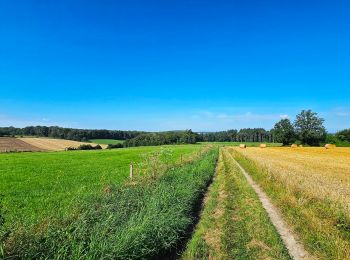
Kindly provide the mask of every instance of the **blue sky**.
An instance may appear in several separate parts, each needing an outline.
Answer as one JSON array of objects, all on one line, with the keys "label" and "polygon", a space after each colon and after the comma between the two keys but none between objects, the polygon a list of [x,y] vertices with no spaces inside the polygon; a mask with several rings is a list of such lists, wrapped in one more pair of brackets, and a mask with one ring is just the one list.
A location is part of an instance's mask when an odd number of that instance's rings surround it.
[{"label": "blue sky", "polygon": [[192,129],[198,131],[210,131],[249,127],[264,127],[268,129],[282,117],[293,118],[301,109],[312,109],[326,119],[325,125],[330,132],[350,127],[350,3],[346,1],[123,1],[32,1],[0,0],[0,126],[57,125],[68,127],[153,130]]}]

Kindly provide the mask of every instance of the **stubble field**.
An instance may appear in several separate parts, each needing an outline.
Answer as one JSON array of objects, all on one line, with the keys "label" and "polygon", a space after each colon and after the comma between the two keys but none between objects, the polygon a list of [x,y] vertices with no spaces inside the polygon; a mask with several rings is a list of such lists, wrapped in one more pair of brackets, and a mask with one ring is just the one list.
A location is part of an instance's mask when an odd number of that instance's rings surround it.
[{"label": "stubble field", "polygon": [[[59,139],[47,138],[43,138],[27,137],[25,138],[19,138],[19,140],[21,140],[31,145],[39,148],[40,149],[50,151],[57,151],[64,150],[69,147],[76,148],[83,144],[89,144],[91,143],[84,142],[80,142],[71,140]],[[107,146],[108,145],[102,144],[101,145],[102,148],[106,148]]]},{"label": "stubble field", "polygon": [[301,238],[309,252],[321,259],[349,259],[350,255],[350,148],[344,148],[326,149],[321,147],[293,148],[284,147],[263,149],[255,148],[240,149],[236,147],[229,150],[236,159],[251,175],[256,182],[262,187],[282,213],[291,227]]}]

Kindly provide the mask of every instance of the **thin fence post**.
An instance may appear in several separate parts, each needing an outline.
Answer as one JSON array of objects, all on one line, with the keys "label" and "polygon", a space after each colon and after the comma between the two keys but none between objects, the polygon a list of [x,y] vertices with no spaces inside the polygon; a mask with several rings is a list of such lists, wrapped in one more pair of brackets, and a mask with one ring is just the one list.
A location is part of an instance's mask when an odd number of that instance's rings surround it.
[{"label": "thin fence post", "polygon": [[130,163],[130,175],[129,176],[132,181],[133,178],[133,165],[134,164]]},{"label": "thin fence post", "polygon": [[180,162],[182,165],[183,159],[183,157],[181,153],[180,158]]}]

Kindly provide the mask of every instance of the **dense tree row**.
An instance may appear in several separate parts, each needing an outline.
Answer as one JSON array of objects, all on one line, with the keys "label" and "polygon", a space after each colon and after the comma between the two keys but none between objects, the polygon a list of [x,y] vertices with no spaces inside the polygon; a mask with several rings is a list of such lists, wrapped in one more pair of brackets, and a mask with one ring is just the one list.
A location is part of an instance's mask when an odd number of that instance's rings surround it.
[{"label": "dense tree row", "polygon": [[350,145],[350,129],[346,129],[338,132],[335,134],[327,134],[325,127],[323,125],[324,119],[319,117],[316,113],[310,110],[302,110],[296,117],[293,123],[288,119],[282,119],[275,124],[274,128],[268,131],[262,128],[252,128],[242,129],[238,131],[236,130],[232,130],[208,133],[200,133],[199,136],[198,141],[222,142],[226,141],[247,142],[278,142],[287,145],[294,143],[299,143],[313,146],[317,146],[325,142],[338,144],[342,146]]},{"label": "dense tree row", "polygon": [[110,130],[90,130],[82,129],[64,128],[56,126],[49,126],[51,127],[43,126],[29,126],[24,128],[6,127],[0,127],[0,136],[31,136],[46,137],[66,139],[71,140],[82,141],[86,141],[90,139],[110,139],[125,140],[133,138],[139,135],[145,133],[140,131],[132,131]]},{"label": "dense tree row", "polygon": [[204,133],[200,133],[198,140],[200,141],[219,142],[273,142],[273,136],[271,132],[266,130],[262,128],[245,128],[238,131],[239,130],[232,130],[217,132]]},{"label": "dense tree row", "polygon": [[149,133],[138,131],[101,130],[91,130],[79,129],[65,128],[54,126],[47,127],[45,126],[29,126],[24,128],[6,127],[0,127],[0,136],[33,136],[57,138],[80,141],[86,141],[90,139],[102,139],[131,140],[125,144],[127,147],[131,146],[150,145],[184,143],[193,143],[202,141],[215,142],[236,142],[273,142],[273,137],[271,132],[261,128],[248,128],[239,130],[232,130],[216,132],[195,133],[190,130],[188,131],[173,131],[154,133]]},{"label": "dense tree row", "polygon": [[195,133],[190,130],[185,130],[187,131],[172,131],[166,132],[150,133],[142,134],[134,138],[125,141],[124,143],[124,147],[143,146],[163,145],[170,144],[193,144],[197,142],[198,138],[198,134]]},{"label": "dense tree row", "polygon": [[339,139],[341,141],[350,142],[350,127],[349,129],[345,129],[336,133],[336,135],[335,135],[337,139]]},{"label": "dense tree row", "polygon": [[[276,123],[273,129],[270,132],[262,128],[246,128],[239,130],[232,130],[216,132],[211,132],[195,133],[190,130],[182,131],[175,131],[152,133],[137,131],[103,130],[93,130],[65,128],[54,126],[49,127],[45,126],[31,126],[23,128],[7,127],[0,127],[0,136],[33,136],[59,138],[80,141],[86,141],[90,139],[109,139],[126,140],[123,145],[124,147],[143,146],[171,144],[190,144],[198,142],[279,142],[287,145],[296,142],[311,145],[318,145],[323,142],[328,142],[332,143],[343,142],[343,145],[350,142],[350,128],[340,131],[334,135],[326,133],[325,127],[323,125],[324,119],[318,117],[317,113],[307,110],[302,110],[293,123],[288,119],[283,119]],[[120,145],[111,146],[108,148],[120,148]]]}]

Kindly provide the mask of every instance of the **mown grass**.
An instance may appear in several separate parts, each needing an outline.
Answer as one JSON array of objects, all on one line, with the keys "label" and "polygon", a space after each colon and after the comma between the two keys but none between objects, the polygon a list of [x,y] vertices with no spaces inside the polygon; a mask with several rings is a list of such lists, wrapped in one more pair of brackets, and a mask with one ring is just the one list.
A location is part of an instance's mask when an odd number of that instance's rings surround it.
[{"label": "mown grass", "polygon": [[[330,195],[327,199],[314,192],[314,187],[306,188],[303,186],[312,184],[307,178],[307,174],[302,178],[306,178],[300,183],[297,176],[293,178],[297,181],[291,180],[287,181],[282,178],[283,170],[274,171],[273,165],[269,165],[269,169],[256,161],[245,156],[238,150],[231,150],[231,152],[236,159],[262,188],[269,196],[275,205],[278,206],[287,222],[300,237],[308,251],[319,259],[350,259],[350,219],[349,215],[342,204],[335,201]],[[306,154],[304,159],[299,161],[299,167],[304,171],[310,167],[306,164],[310,159],[307,155],[307,151],[302,150]],[[294,174],[303,175],[296,168],[294,173],[286,170],[292,179]],[[322,185],[318,185],[319,193],[323,194],[325,191]],[[323,178],[320,171],[319,181]],[[285,161],[285,165],[288,166],[288,161]],[[342,190],[338,192],[344,192],[347,190]],[[323,169],[328,171],[332,169]]]},{"label": "mown grass", "polygon": [[281,239],[268,217],[257,196],[233,161],[226,149],[224,147],[221,152],[216,176],[207,196],[205,206],[201,215],[201,219],[191,240],[188,245],[186,250],[183,255],[183,259],[291,259]]},{"label": "mown grass", "polygon": [[208,184],[213,177],[218,151],[216,147],[208,151],[196,160],[178,167],[173,167],[156,177],[140,179],[136,182],[126,183],[125,185],[113,186],[105,193],[85,201],[75,212],[65,219],[52,222],[48,225],[43,224],[40,228],[27,230],[20,230],[7,239],[5,249],[7,257],[31,259],[38,258],[55,259],[140,259],[162,257],[169,257],[169,253],[188,235],[189,228],[195,220],[194,212],[198,202],[206,190]]},{"label": "mown grass", "polygon": [[91,139],[88,141],[93,143],[100,144],[104,144],[108,145],[109,144],[113,144],[124,143],[124,140],[107,139],[106,139]]},{"label": "mown grass", "polygon": [[[22,153],[0,154],[0,194],[3,198],[5,225],[11,229],[26,228],[32,225],[39,224],[52,216],[64,218],[82,201],[102,193],[105,187],[111,184],[121,184],[129,177],[129,162],[139,163],[143,154],[162,149],[161,147],[139,147],[133,148],[113,150],[85,151],[52,152],[38,153]],[[167,146],[173,151],[170,160],[175,161],[182,155],[190,154],[201,149],[201,145],[182,145],[180,146]]]}]

